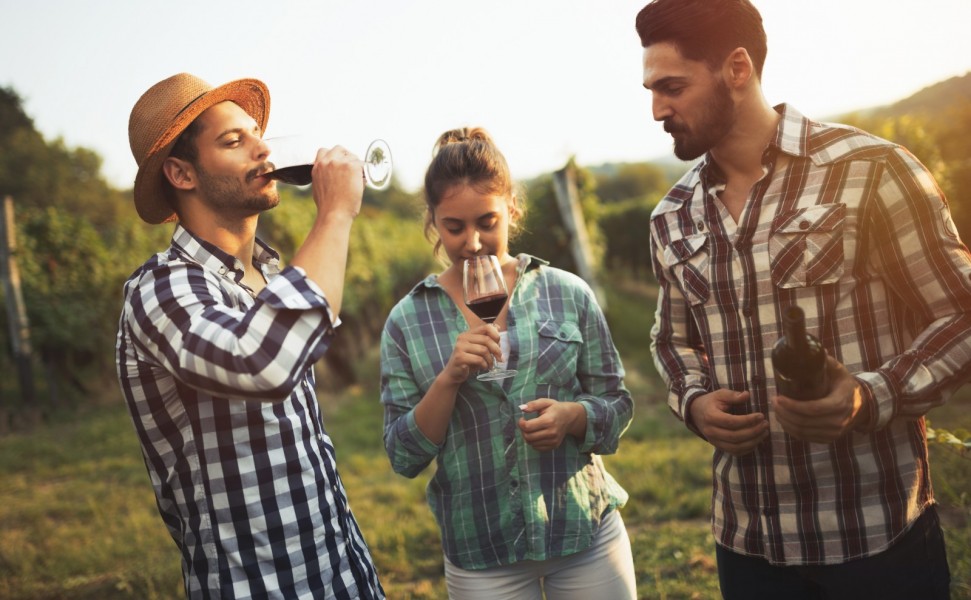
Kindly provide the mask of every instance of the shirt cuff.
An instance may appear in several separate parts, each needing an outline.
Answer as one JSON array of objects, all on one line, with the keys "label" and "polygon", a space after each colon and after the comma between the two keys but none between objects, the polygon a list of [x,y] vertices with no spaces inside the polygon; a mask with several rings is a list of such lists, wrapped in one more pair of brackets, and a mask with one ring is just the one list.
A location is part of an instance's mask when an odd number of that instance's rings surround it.
[{"label": "shirt cuff", "polygon": [[702,387],[690,387],[685,390],[683,397],[682,408],[680,417],[685,424],[687,428],[698,436],[707,441],[707,438],[701,432],[693,422],[690,411],[692,403],[698,398],[709,391]]},{"label": "shirt cuff", "polygon": [[415,411],[411,410],[404,417],[405,428],[400,440],[404,447],[408,449],[409,453],[428,456],[436,456],[444,445],[444,441],[440,444],[433,443],[419,428],[415,419]]},{"label": "shirt cuff", "polygon": [[860,384],[860,390],[864,400],[865,410],[869,411],[868,419],[860,427],[861,431],[872,432],[878,430],[886,426],[896,414],[895,400],[898,396],[898,391],[890,379],[878,372],[857,373],[855,377]]},{"label": "shirt cuff", "polygon": [[600,420],[592,403],[581,400],[577,402],[582,406],[585,411],[587,420],[584,437],[578,449],[582,453],[595,453],[599,445],[601,434],[597,431]]}]

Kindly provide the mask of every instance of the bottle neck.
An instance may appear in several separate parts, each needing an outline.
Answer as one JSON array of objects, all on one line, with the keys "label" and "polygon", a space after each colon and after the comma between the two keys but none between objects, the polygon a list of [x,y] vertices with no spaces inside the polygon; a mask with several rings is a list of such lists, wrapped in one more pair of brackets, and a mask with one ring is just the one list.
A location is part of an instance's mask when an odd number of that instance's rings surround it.
[{"label": "bottle neck", "polygon": [[783,320],[782,324],[783,332],[787,344],[794,349],[805,349],[807,342],[804,312],[797,306],[793,306],[786,309],[783,314]]}]

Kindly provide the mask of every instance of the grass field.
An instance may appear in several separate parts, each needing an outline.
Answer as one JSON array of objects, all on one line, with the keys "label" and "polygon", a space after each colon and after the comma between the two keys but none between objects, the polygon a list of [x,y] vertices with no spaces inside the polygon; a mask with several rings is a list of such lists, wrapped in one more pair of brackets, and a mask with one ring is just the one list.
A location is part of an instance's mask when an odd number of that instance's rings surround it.
[{"label": "grass field", "polygon": [[[7,600],[42,599],[173,599],[183,597],[177,551],[160,521],[132,426],[117,393],[109,388],[101,405],[58,417],[36,430],[0,437],[0,598]],[[612,292],[608,306],[612,315],[625,315],[625,326],[613,325],[636,400],[635,420],[621,444],[620,454],[604,458],[608,468],[632,496],[623,514],[632,538],[640,597],[647,599],[709,599],[718,597],[712,542],[708,525],[710,449],[685,431],[662,404],[658,383],[650,362],[646,339],[650,315],[642,316],[644,290],[629,288]],[[425,474],[411,481],[391,472],[381,445],[381,410],[374,385],[322,397],[327,427],[335,442],[339,464],[353,508],[376,559],[386,591],[392,599],[445,599],[439,534],[424,500]],[[955,600],[971,600],[971,459],[935,445],[932,449],[932,470],[945,524]],[[930,414],[931,422],[950,429],[971,429],[971,386],[965,386],[958,398]],[[376,362],[367,363],[361,380],[376,381]]]}]

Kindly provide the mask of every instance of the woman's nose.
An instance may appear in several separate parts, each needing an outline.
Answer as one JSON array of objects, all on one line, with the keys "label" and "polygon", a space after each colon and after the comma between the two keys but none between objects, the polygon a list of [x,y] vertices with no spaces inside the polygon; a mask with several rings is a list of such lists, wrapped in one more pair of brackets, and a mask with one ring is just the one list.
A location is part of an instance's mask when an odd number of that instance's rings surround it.
[{"label": "woman's nose", "polygon": [[474,230],[468,235],[466,244],[469,250],[470,250],[474,253],[481,249],[482,245],[480,239],[479,232]]}]

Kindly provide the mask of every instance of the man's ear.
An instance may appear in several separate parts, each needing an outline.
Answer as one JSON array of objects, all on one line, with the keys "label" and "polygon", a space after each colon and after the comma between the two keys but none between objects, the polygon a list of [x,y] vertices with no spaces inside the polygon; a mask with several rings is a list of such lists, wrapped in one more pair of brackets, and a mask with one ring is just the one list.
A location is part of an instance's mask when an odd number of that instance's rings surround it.
[{"label": "man's ear", "polygon": [[165,176],[173,187],[177,190],[189,191],[195,188],[196,184],[195,172],[192,164],[185,160],[169,156],[164,162],[162,166],[162,170]]},{"label": "man's ear", "polygon": [[738,89],[743,87],[749,83],[755,74],[754,66],[751,58],[747,50],[743,47],[739,47],[732,51],[726,59],[724,65],[724,74],[726,83],[733,89]]}]

